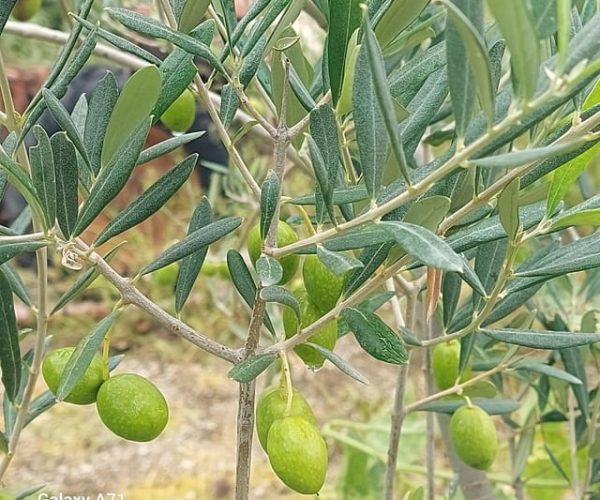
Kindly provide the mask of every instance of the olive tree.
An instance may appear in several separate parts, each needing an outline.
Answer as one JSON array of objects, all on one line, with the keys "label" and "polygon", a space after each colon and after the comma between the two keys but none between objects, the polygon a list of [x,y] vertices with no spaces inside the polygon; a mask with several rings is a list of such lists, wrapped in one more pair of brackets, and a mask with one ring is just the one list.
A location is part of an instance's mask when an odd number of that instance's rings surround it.
[{"label": "olive tree", "polygon": [[[60,34],[7,20],[16,0],[0,1],[0,29],[62,43],[62,48],[46,81],[23,115],[15,113],[3,61],[0,55],[1,124],[8,133],[0,149],[1,183],[13,185],[27,201],[27,209],[12,228],[0,228],[0,360],[4,390],[4,423],[0,477],[4,477],[26,425],[60,401],[67,400],[101,359],[98,402],[118,360],[109,357],[110,331],[124,309],[138,308],[185,341],[232,364],[229,376],[238,383],[236,499],[248,499],[254,426],[276,474],[293,490],[310,494],[320,491],[328,468],[324,435],[356,450],[369,450],[369,442],[318,425],[309,404],[294,387],[287,357],[298,354],[310,369],[328,362],[361,384],[368,380],[337,353],[334,344],[356,341],[375,363],[384,362],[397,383],[390,407],[388,451],[370,453],[385,470],[372,485],[361,467],[356,498],[435,497],[449,482],[436,474],[434,436],[443,438],[457,482],[466,498],[493,498],[498,484],[511,487],[511,496],[523,499],[528,481],[557,486],[524,473],[538,427],[549,421],[567,421],[569,432],[568,468],[550,454],[574,498],[597,494],[600,477],[597,430],[600,408],[595,301],[599,293],[600,197],[594,192],[600,125],[600,18],[597,0],[255,0],[238,20],[233,0],[159,0],[157,19],[115,6],[101,11],[93,0],[78,1],[70,33]],[[168,153],[198,136],[184,133],[144,150],[148,130],[187,88],[210,116],[230,158],[231,170],[246,203],[231,203],[231,213],[215,213],[206,197],[191,211],[188,234],[131,276],[120,275],[109,263],[118,246],[103,254],[97,248],[155,214],[188,179],[197,158],[185,158],[91,238],[85,232],[127,183],[136,165]],[[249,312],[246,339],[241,345],[225,345],[154,304],[138,287],[139,279],[177,262],[179,270],[174,296],[176,313],[183,311],[211,244],[226,248],[231,286]],[[48,381],[51,391],[32,397],[45,356],[48,319],[101,274],[121,293],[112,312],[80,340]],[[137,70],[119,93],[110,73],[71,115],[61,103],[69,84],[95,52]],[[406,417],[419,410],[427,428],[426,466],[422,485],[399,484],[398,453]],[[79,271],[75,283],[56,303],[48,303],[48,253],[58,254],[62,265]],[[10,259],[24,252],[36,252],[36,293],[26,288]],[[242,136],[270,145],[272,161],[252,170],[240,144]],[[309,52],[294,27],[302,14],[326,35],[316,54]],[[134,44],[124,34],[133,32],[162,41],[171,50],[164,61]],[[32,332],[18,330],[12,303],[17,299],[33,310],[38,323]],[[270,366],[281,372],[281,384],[268,388],[256,402],[256,382]],[[47,109],[63,130],[50,137],[36,122]],[[493,465],[499,445],[497,431],[508,438],[507,460]],[[407,386],[425,385],[425,398],[408,398]],[[315,181],[301,193],[291,180],[298,175]],[[194,62],[200,58],[214,73],[202,79]],[[216,76],[226,81],[219,97],[211,89]],[[33,132],[38,144],[26,149],[23,138]],[[288,285],[295,274],[305,287],[299,291]],[[582,470],[577,461],[582,452],[587,461]],[[575,306],[563,305],[567,292]]]}]

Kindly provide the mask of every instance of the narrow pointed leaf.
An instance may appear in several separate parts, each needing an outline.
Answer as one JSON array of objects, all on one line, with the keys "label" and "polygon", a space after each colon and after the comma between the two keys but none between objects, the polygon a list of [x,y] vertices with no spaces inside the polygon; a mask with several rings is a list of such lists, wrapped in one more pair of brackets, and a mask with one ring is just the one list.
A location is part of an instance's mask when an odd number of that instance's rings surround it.
[{"label": "narrow pointed leaf", "polygon": [[211,3],[211,0],[188,0],[183,3],[183,7],[178,21],[178,30],[184,33],[188,33],[198,25]]},{"label": "narrow pointed leaf", "polygon": [[76,151],[74,146],[68,139],[65,133],[60,132],[52,136],[51,141],[53,156],[53,161],[55,169],[57,205],[56,206],[56,217],[60,228],[64,236],[68,238],[72,235],[75,227],[78,215],[78,171]]},{"label": "narrow pointed leaf", "polygon": [[89,156],[92,169],[95,175],[99,173],[101,166],[101,158],[104,141],[112,110],[115,106],[119,95],[115,78],[112,72],[108,71],[104,77],[98,82],[89,102],[88,113],[86,119],[83,141]]},{"label": "narrow pointed leaf", "polygon": [[317,254],[320,260],[333,272],[338,275],[342,275],[351,270],[361,268],[364,266],[361,261],[349,255],[331,251],[322,246],[317,246]]},{"label": "narrow pointed leaf", "polygon": [[536,89],[540,62],[539,45],[534,26],[525,2],[518,0],[488,0],[488,5],[506,41],[511,57],[511,64],[513,80],[517,95],[526,101],[534,96]]},{"label": "narrow pointed leaf", "polygon": [[[208,247],[204,247],[183,258],[181,261],[175,288],[175,303],[176,311],[180,312],[185,304],[202,267],[208,251]],[[213,222],[213,212],[208,198],[203,197],[201,202],[195,209],[190,221],[187,234],[188,236]]]},{"label": "narrow pointed leaf", "polygon": [[591,344],[600,341],[600,333],[578,333],[547,331],[539,331],[500,329],[495,330],[489,329],[481,329],[482,333],[491,338],[497,341],[538,349],[561,349]]},{"label": "narrow pointed leaf", "polygon": [[257,377],[269,367],[275,360],[278,356],[275,354],[260,354],[247,359],[234,366],[228,373],[228,377],[240,383],[249,383]]},{"label": "narrow pointed leaf", "polygon": [[204,247],[206,247],[222,238],[239,227],[242,220],[238,217],[228,217],[216,221],[207,225],[199,230],[194,232],[181,241],[173,245],[140,272],[141,276],[157,270],[181,259]]},{"label": "narrow pointed leaf", "polygon": [[151,186],[138,198],[118,214],[106,227],[97,238],[95,242],[96,247],[102,244],[111,238],[137,225],[148,218],[162,208],[166,203],[179,189],[188,179],[196,164],[198,155],[194,153],[174,167]]},{"label": "narrow pointed leaf", "polygon": [[516,178],[505,187],[501,193],[498,200],[498,210],[501,223],[508,236],[511,241],[515,239],[520,224],[519,215],[519,191],[520,189],[519,178]]},{"label": "narrow pointed leaf", "polygon": [[224,68],[220,62],[211,51],[210,47],[188,35],[181,33],[170,28],[158,21],[122,8],[107,8],[109,16],[118,21],[125,26],[140,33],[153,37],[166,40],[187,51],[206,60],[213,67],[224,74]]},{"label": "narrow pointed leaf", "polygon": [[359,27],[361,20],[360,0],[329,0],[329,25],[327,41],[328,65],[329,78],[332,95],[333,104],[336,105],[341,92],[346,64],[347,50],[350,39],[354,31]]},{"label": "narrow pointed leaf", "polygon": [[310,342],[303,344],[312,347],[320,353],[343,373],[361,383],[366,385],[369,383],[367,378],[354,368],[345,360],[342,357],[320,345]]},{"label": "narrow pointed leaf", "polygon": [[274,170],[270,170],[262,186],[261,191],[260,235],[262,240],[266,239],[277,207],[281,188],[278,176]]},{"label": "narrow pointed leaf", "polygon": [[88,167],[91,169],[91,164],[81,135],[68,112],[56,96],[50,91],[46,89],[42,89],[42,94],[49,110],[56,121],[65,132]]},{"label": "narrow pointed leaf", "polygon": [[151,121],[148,117],[144,122],[140,123],[125,143],[121,145],[119,151],[112,156],[111,162],[102,169],[92,190],[82,208],[73,231],[73,235],[78,235],[89,226],[97,216],[117,195],[125,185],[136,165],[150,128]]},{"label": "narrow pointed leaf", "polygon": [[16,320],[13,302],[13,296],[10,284],[3,272],[0,272],[0,365],[2,372],[2,382],[6,394],[9,400],[14,403],[19,390],[21,379],[21,356],[19,342],[19,335]]},{"label": "narrow pointed leaf", "polygon": [[283,287],[277,286],[267,286],[261,290],[260,297],[267,302],[275,302],[289,307],[295,314],[299,322],[301,319],[301,315],[299,303],[293,293]]},{"label": "narrow pointed leaf", "polygon": [[116,102],[108,123],[102,149],[101,160],[102,167],[109,165],[128,142],[133,134],[142,127],[151,113],[160,94],[161,86],[161,77],[158,69],[154,66],[148,66],[139,70],[128,79]]},{"label": "narrow pointed leaf", "polygon": [[430,0],[387,0],[377,14],[374,20],[376,24],[375,31],[382,47],[386,47],[406,28],[414,21],[428,4]]},{"label": "narrow pointed leaf", "polygon": [[564,228],[571,226],[580,226],[585,225],[600,226],[600,207],[595,209],[583,210],[579,212],[570,214],[562,217],[560,216],[553,221],[551,228],[552,230]]},{"label": "narrow pointed leaf", "polygon": [[[446,52],[448,56],[447,73],[453,111],[456,122],[456,132],[459,137],[464,138],[465,132],[473,113],[475,101],[473,97],[476,88],[475,79],[467,50],[461,36],[455,24],[456,20],[452,20],[446,27]],[[480,0],[452,0],[456,7],[462,11],[465,16],[471,23],[473,27],[479,34],[483,33],[484,2]]]},{"label": "narrow pointed leaf", "polygon": [[[181,49],[175,48],[165,59],[160,66],[159,70],[160,82],[160,91],[156,99],[156,102],[151,112],[154,117],[154,124],[158,121],[162,115],[169,107],[188,87],[197,73],[197,69],[193,62],[193,55]],[[149,113],[151,111],[145,110]]]},{"label": "narrow pointed leaf", "polygon": [[0,265],[0,270],[2,271],[9,282],[14,294],[25,304],[30,307],[34,304],[28,292],[26,287],[17,271],[15,269],[8,261]]},{"label": "narrow pointed leaf", "polygon": [[118,316],[118,312],[113,312],[98,323],[93,330],[86,335],[78,344],[67,362],[62,372],[56,393],[56,399],[61,401],[68,396],[84,374],[92,361],[104,339]]},{"label": "narrow pointed leaf", "polygon": [[342,316],[355,336],[362,348],[373,357],[384,362],[395,364],[405,364],[408,359],[408,354],[403,342],[397,334],[375,314],[354,308],[347,308],[342,311]]},{"label": "narrow pointed leaf", "polygon": [[410,223],[392,222],[383,222],[377,225],[390,231],[399,245],[414,258],[426,265],[448,271],[463,272],[463,261],[444,240],[432,232],[422,227]]},{"label": "narrow pointed leaf", "polygon": [[42,241],[37,242],[30,242],[14,243],[0,244],[0,264],[8,261],[14,257],[22,253],[27,253],[34,252],[39,249],[47,245],[49,243]]},{"label": "narrow pointed leaf", "polygon": [[203,131],[188,133],[175,136],[150,147],[142,151],[138,159],[137,164],[138,166],[149,162],[157,158],[170,153],[187,144],[203,136],[207,132]]},{"label": "narrow pointed leaf", "polygon": [[389,140],[381,110],[378,104],[366,47],[362,47],[359,52],[355,72],[353,87],[354,120],[362,171],[365,179],[365,186],[369,195],[373,200],[378,195],[381,187]]},{"label": "narrow pointed leaf", "polygon": [[515,367],[516,370],[528,372],[534,372],[568,382],[568,383],[580,385],[582,381],[576,377],[554,366],[548,365],[540,362],[526,360],[518,363]]},{"label": "narrow pointed leaf", "polygon": [[471,160],[471,163],[477,166],[487,168],[513,168],[538,161],[547,159],[547,158],[568,153],[578,149],[588,141],[584,138],[579,138],[566,142],[539,148],[535,148],[526,150],[513,152],[482,158]]},{"label": "narrow pointed leaf", "polygon": [[483,39],[478,30],[459,8],[449,1],[443,1],[448,13],[448,17],[459,34],[466,52],[472,71],[479,101],[487,120],[489,127],[494,123],[494,93],[491,74],[491,67],[487,50]]},{"label": "narrow pointed leaf", "polygon": [[46,222],[48,228],[52,228],[55,222],[57,197],[56,190],[55,168],[51,143],[49,138],[45,131],[39,126],[35,126],[33,130],[39,144],[29,149],[31,169],[32,182],[44,210],[44,214]]},{"label": "narrow pointed leaf", "polygon": [[406,182],[410,183],[407,164],[402,143],[399,136],[394,103],[390,92],[385,69],[385,65],[381,51],[375,35],[366,20],[363,20],[363,27],[367,57],[372,73],[375,95],[377,99],[388,134],[394,155],[400,171]]}]

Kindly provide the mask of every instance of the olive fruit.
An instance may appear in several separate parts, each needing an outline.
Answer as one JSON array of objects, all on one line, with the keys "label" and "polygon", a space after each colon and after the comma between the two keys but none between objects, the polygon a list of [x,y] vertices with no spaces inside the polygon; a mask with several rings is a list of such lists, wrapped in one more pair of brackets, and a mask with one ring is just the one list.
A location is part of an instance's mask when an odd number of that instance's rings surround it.
[{"label": "olive fruit", "polygon": [[451,439],[458,457],[469,466],[481,470],[487,470],[492,464],[497,453],[498,443],[496,429],[492,419],[484,410],[476,406],[463,406],[454,412],[450,422],[450,429]]},{"label": "olive fruit", "polygon": [[[284,417],[285,412],[287,405],[287,391],[282,387],[278,385],[272,385],[264,390],[261,394],[258,400],[256,410],[256,428],[260,444],[265,451],[267,450],[268,436],[269,431],[274,421]],[[297,416],[302,418],[316,425],[316,420],[312,410],[302,395],[293,388],[292,395],[292,401],[290,411],[288,416]]]},{"label": "olive fruit", "polygon": [[133,441],[144,442],[153,440],[162,432],[168,421],[169,410],[164,397],[154,384],[145,378],[136,374],[127,373],[118,375],[110,378],[101,385],[97,398],[97,411],[102,421],[112,432],[121,437]]},{"label": "olive fruit", "polygon": [[27,21],[40,11],[42,4],[42,0],[18,0],[12,11],[12,16],[16,19],[20,21]]},{"label": "olive fruit", "polygon": [[[309,298],[305,289],[299,289],[294,292],[300,306],[301,318],[301,329],[313,323],[323,315]],[[333,350],[337,340],[337,320],[331,320],[309,337],[308,341],[319,345],[329,350]],[[322,366],[326,358],[313,347],[301,344],[293,348],[299,357],[311,368],[316,369]],[[298,332],[298,322],[295,314],[290,308],[285,308],[283,314],[283,321],[286,338],[290,338]]]},{"label": "olive fruit", "polygon": [[[442,390],[453,387],[459,375],[460,351],[460,342],[457,340],[451,340],[451,341],[439,344],[434,347],[432,354],[432,369],[435,382],[438,388]],[[465,380],[471,377],[471,371],[468,366],[463,372],[461,380]]]},{"label": "olive fruit", "polygon": [[[83,375],[68,395],[64,400],[66,402],[83,405],[94,403],[96,400],[98,392],[104,381],[103,374],[103,362],[100,356],[96,355]],[[42,375],[51,392],[56,395],[62,373],[75,348],[68,347],[55,350],[49,353],[45,358],[42,365]]]},{"label": "olive fruit", "polygon": [[[257,224],[251,230],[248,236],[247,247],[249,255],[254,266],[261,254],[262,242],[260,235],[260,229]],[[283,270],[283,275],[280,284],[285,284],[293,277],[297,269],[299,260],[298,255],[290,254],[278,260]],[[298,237],[292,228],[288,224],[283,221],[278,221],[277,246],[282,247],[293,243],[297,241]]]},{"label": "olive fruit", "polygon": [[192,125],[195,119],[196,113],[196,104],[194,96],[190,90],[186,89],[165,111],[161,116],[160,119],[164,126],[172,132],[183,133],[187,131]]},{"label": "olive fruit", "polygon": [[303,270],[303,278],[304,286],[311,301],[324,313],[329,311],[334,308],[341,294],[344,280],[343,276],[334,273],[315,255],[309,255],[304,259]]},{"label": "olive fruit", "polygon": [[328,464],[327,446],[316,426],[301,417],[291,416],[277,420],[272,424],[268,434],[267,452],[272,468],[279,478],[289,487],[299,493],[306,494],[315,494],[319,492],[324,483]]}]

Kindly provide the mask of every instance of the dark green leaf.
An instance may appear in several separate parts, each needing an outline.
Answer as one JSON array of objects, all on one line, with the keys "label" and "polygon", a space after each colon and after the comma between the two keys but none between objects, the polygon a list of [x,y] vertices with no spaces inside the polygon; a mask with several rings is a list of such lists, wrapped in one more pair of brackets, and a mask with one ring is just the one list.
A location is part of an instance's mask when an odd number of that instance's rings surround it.
[{"label": "dark green leaf", "polygon": [[244,44],[240,55],[243,57],[247,56],[258,42],[272,25],[275,20],[290,4],[292,0],[274,0],[268,3],[270,9],[265,14],[254,26],[250,34]]},{"label": "dark green leaf", "polygon": [[[208,251],[208,247],[204,247],[189,255],[181,260],[180,266],[175,289],[175,303],[176,311],[180,312],[185,304],[201,269]],[[187,234],[188,236],[213,222],[213,212],[208,198],[204,197],[194,211],[190,221]]]},{"label": "dark green leaf", "polygon": [[12,290],[9,282],[4,273],[0,269],[0,365],[2,373],[2,383],[4,387],[5,393],[10,401],[14,403],[19,390],[22,375],[21,368],[21,355],[19,343],[19,334],[14,310]]},{"label": "dark green leaf", "polygon": [[469,62],[471,66],[478,98],[487,120],[489,127],[494,123],[494,91],[492,83],[491,71],[491,67],[485,43],[478,29],[464,13],[456,6],[448,1],[443,1],[448,11],[448,17],[452,22],[461,38]]},{"label": "dark green leaf", "polygon": [[365,37],[365,43],[367,58],[371,69],[374,86],[374,90],[388,134],[393,152],[398,166],[403,177],[406,182],[410,183],[407,164],[401,139],[399,134],[395,112],[395,108],[388,84],[383,57],[378,43],[374,33],[368,23],[368,19],[363,19],[363,30]]},{"label": "dark green leaf", "polygon": [[151,263],[140,271],[141,276],[157,270],[181,259],[219,240],[239,227],[242,220],[238,217],[228,217],[213,222],[190,234],[186,238],[170,247]]},{"label": "dark green leaf", "polygon": [[36,146],[29,149],[29,156],[31,167],[31,173],[33,185],[44,209],[44,214],[47,228],[53,228],[56,216],[56,188],[55,169],[51,144],[48,136],[44,130],[39,126],[35,126],[33,130],[38,142]]},{"label": "dark green leaf", "polygon": [[41,241],[37,242],[28,242],[10,243],[0,244],[0,264],[6,262],[14,257],[19,254],[24,253],[33,252],[47,245],[47,242]]},{"label": "dark green leaf", "polygon": [[117,84],[113,74],[109,70],[104,77],[99,81],[90,99],[83,140],[89,156],[92,169],[95,175],[99,173],[101,166],[101,158],[104,140],[112,111],[118,99],[118,93]]},{"label": "dark green leaf", "polygon": [[292,309],[296,316],[299,322],[301,318],[300,306],[294,294],[282,287],[278,286],[268,286],[265,288],[261,289],[260,296],[263,301],[279,303]]},{"label": "dark green leaf", "polygon": [[528,347],[536,349],[561,349],[591,344],[600,341],[600,333],[576,333],[564,332],[499,329],[495,330],[487,329],[481,329],[482,333],[495,340],[501,342]]},{"label": "dark green leaf", "polygon": [[228,376],[232,379],[240,383],[249,383],[257,377],[269,367],[274,362],[277,357],[275,354],[260,354],[247,359],[236,365],[228,372]]},{"label": "dark green leaf", "polygon": [[442,284],[443,323],[446,327],[449,325],[456,311],[460,297],[462,281],[459,273],[453,272],[444,273]]},{"label": "dark green leaf", "polygon": [[112,326],[118,315],[117,311],[112,313],[99,322],[77,345],[66,364],[61,374],[59,384],[56,393],[56,399],[61,401],[69,395],[86,371],[91,363],[99,348]]},{"label": "dark green leaf", "polygon": [[0,270],[2,271],[9,282],[14,294],[25,304],[30,307],[33,305],[33,302],[29,295],[27,290],[19,274],[9,262],[6,262],[0,265]]},{"label": "dark green leaf", "polygon": [[224,73],[224,69],[222,65],[206,44],[199,41],[190,36],[183,34],[172,29],[155,20],[133,12],[127,9],[117,8],[107,8],[109,16],[118,21],[125,26],[133,30],[155,38],[164,39],[185,50],[190,53],[205,59],[209,64],[220,72]]},{"label": "dark green leaf", "polygon": [[179,189],[189,177],[196,164],[198,155],[194,153],[174,167],[146,190],[138,198],[119,213],[106,227],[97,238],[95,242],[96,247],[102,244],[111,238],[137,225],[148,218],[162,208],[165,204]]},{"label": "dark green leaf", "polygon": [[571,383],[571,387],[578,403],[579,409],[582,415],[585,420],[589,419],[589,400],[587,380],[584,358],[581,348],[573,347],[575,348],[566,348],[559,351],[564,366],[566,371],[573,376],[579,379],[580,383]]},{"label": "dark green leaf", "polygon": [[74,236],[81,234],[104,208],[116,197],[125,185],[135,167],[149,131],[151,124],[151,119],[147,117],[133,132],[126,142],[121,145],[119,151],[113,155],[109,164],[103,167],[89,196],[82,208],[73,231]]},{"label": "dark green leaf", "polygon": [[161,156],[168,154],[189,143],[203,136],[207,132],[203,131],[188,133],[175,136],[148,148],[142,151],[138,159],[137,164],[138,166],[149,162]]},{"label": "dark green leaf", "polygon": [[382,113],[378,104],[366,47],[362,47],[359,52],[354,76],[353,91],[354,120],[362,171],[365,179],[365,186],[370,198],[375,199],[379,192],[382,182],[384,165],[386,160],[389,141]]},{"label": "dark green leaf", "polygon": [[260,230],[261,240],[266,239],[276,210],[281,188],[278,176],[274,170],[270,170],[261,188],[261,203],[260,226]]},{"label": "dark green leaf", "polygon": [[59,125],[66,133],[68,137],[75,147],[77,151],[81,156],[87,166],[91,169],[91,165],[83,140],[76,126],[68,112],[57,98],[50,90],[43,89],[42,94],[49,110],[56,121]]},{"label": "dark green leaf", "polygon": [[336,105],[341,92],[346,64],[347,50],[350,39],[354,31],[359,27],[361,19],[360,0],[329,0],[329,11],[330,15],[327,42],[328,64],[328,69],[330,85],[334,105]]},{"label": "dark green leaf", "polygon": [[361,268],[363,267],[363,263],[352,256],[331,251],[322,246],[317,246],[317,254],[320,260],[333,272],[338,275],[342,275],[347,272],[353,269]]},{"label": "dark green leaf", "polygon": [[446,242],[434,233],[422,227],[413,224],[400,222],[391,221],[389,222],[381,222],[378,226],[389,230],[401,247],[414,258],[426,265],[448,271],[463,272],[463,261],[451,248]]},{"label": "dark green leaf", "polygon": [[487,168],[513,168],[545,159],[551,157],[565,154],[578,149],[588,140],[584,138],[579,138],[570,141],[539,148],[536,148],[513,152],[482,158],[471,160],[474,165]]},{"label": "dark green leaf", "polygon": [[[154,117],[155,124],[164,113],[188,87],[193,80],[197,73],[197,69],[193,61],[193,55],[181,49],[175,48],[160,65],[159,76],[160,74],[160,91],[151,112]],[[150,111],[146,107],[146,112],[150,115]]]},{"label": "dark green leaf", "polygon": [[[463,43],[461,35],[455,25],[456,21],[451,18],[452,22],[448,23],[446,30],[446,50],[448,57],[447,72],[454,117],[456,122],[456,133],[462,140],[466,131],[467,126],[473,113],[475,101],[473,97],[475,90],[475,80],[469,58],[469,54]],[[473,27],[479,34],[483,33],[484,2],[477,0],[451,0],[471,23]]]},{"label": "dark green leaf", "polygon": [[[358,185],[341,188],[335,188],[333,192],[332,201],[334,205],[341,205],[351,203],[355,203],[370,198],[364,185],[360,184]],[[293,198],[287,203],[298,205],[315,205],[315,198],[314,194],[310,194],[304,196]]]},{"label": "dark green leaf", "polygon": [[16,4],[18,0],[2,0],[2,10],[0,10],[0,35],[4,29],[6,22],[7,22],[13,8]]},{"label": "dark green leaf", "polygon": [[342,316],[349,326],[362,348],[369,354],[377,359],[388,363],[397,364],[405,364],[408,359],[408,354],[404,345],[400,337],[375,314],[354,308],[347,308],[342,311]]},{"label": "dark green leaf", "polygon": [[222,90],[221,97],[220,118],[226,128],[229,128],[240,106],[241,102],[237,93],[233,87],[229,84],[226,84]]},{"label": "dark green leaf", "polygon": [[53,156],[53,162],[55,169],[57,202],[56,209],[56,217],[60,228],[65,238],[69,238],[73,233],[76,223],[78,215],[78,172],[76,151],[73,145],[68,139],[65,133],[60,132],[52,136],[51,141]]},{"label": "dark green leaf", "polygon": [[554,366],[535,361],[524,360],[516,365],[514,369],[521,371],[538,373],[561,380],[574,384],[582,384],[581,380],[566,372]]}]

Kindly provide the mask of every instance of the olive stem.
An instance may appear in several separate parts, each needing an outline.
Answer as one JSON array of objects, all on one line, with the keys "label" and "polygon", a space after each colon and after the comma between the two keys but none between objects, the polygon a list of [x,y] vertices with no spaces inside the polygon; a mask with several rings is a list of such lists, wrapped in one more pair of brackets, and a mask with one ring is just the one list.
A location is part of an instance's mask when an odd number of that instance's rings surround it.
[{"label": "olive stem", "polygon": [[[386,500],[393,500],[395,497],[395,485],[398,455],[398,450],[402,427],[406,413],[404,409],[404,399],[408,380],[410,352],[406,364],[400,366],[397,381],[391,417],[390,437],[389,441],[385,477],[384,496]],[[406,288],[406,325],[409,330],[413,330],[416,322],[416,317],[417,301],[420,288],[408,282],[404,282]],[[397,328],[403,327],[396,316]],[[392,283],[395,290],[395,282]]]},{"label": "olive stem", "polygon": [[[38,292],[36,330],[32,359],[25,388],[20,402],[16,405],[16,415],[11,435],[7,436],[8,440],[7,450],[0,464],[0,483],[14,456],[17,448],[21,433],[26,423],[30,405],[41,368],[44,356],[48,317],[47,307],[48,301],[48,256],[47,247],[42,247],[35,251],[36,259]],[[18,121],[1,51],[0,52],[0,93],[6,112],[9,125],[9,131],[19,132]],[[30,170],[29,160],[23,143],[18,152],[20,160],[27,170]],[[39,231],[41,224],[37,211],[33,210],[33,223],[34,231]]]},{"label": "olive stem", "polygon": [[[435,427],[434,415],[431,411],[426,413],[426,455],[427,477],[427,496],[429,500],[435,500],[435,441],[434,443]],[[435,392],[431,375],[432,371],[431,349],[424,349],[423,377],[427,395],[430,395]],[[431,340],[432,336],[432,329],[431,318],[429,315],[428,307],[424,306],[422,309],[425,334],[427,340]]]},{"label": "olive stem", "polygon": [[568,418],[569,432],[569,451],[571,471],[571,481],[573,493],[573,498],[579,499],[582,498],[579,475],[579,471],[577,451],[576,415],[576,411],[573,392],[570,389],[568,396],[568,404],[569,414]]}]

